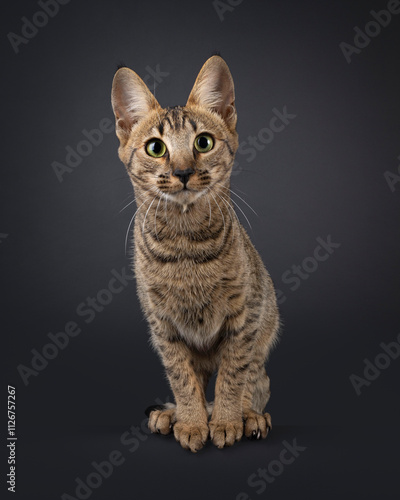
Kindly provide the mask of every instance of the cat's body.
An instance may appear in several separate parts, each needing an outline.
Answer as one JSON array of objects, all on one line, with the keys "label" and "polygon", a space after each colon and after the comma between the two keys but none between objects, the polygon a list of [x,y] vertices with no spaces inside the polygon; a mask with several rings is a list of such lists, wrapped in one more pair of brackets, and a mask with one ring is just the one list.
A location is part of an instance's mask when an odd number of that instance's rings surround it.
[{"label": "cat's body", "polygon": [[[228,68],[220,57],[214,56],[203,67],[186,106],[162,109],[139,77],[127,68],[120,69],[114,79],[112,99],[117,121],[117,134],[121,142],[119,156],[126,166],[134,187],[138,208],[135,224],[135,270],[140,301],[150,326],[152,343],[162,359],[177,405],[156,409],[150,413],[149,424],[152,431],[166,434],[172,430],[183,447],[196,451],[203,446],[209,433],[218,447],[232,444],[242,437],[243,429],[247,436],[265,437],[271,424],[269,415],[262,413],[270,394],[264,363],[277,334],[279,319],[272,282],[248,236],[236,217],[230,197],[230,175],[235,153],[238,146],[233,84]],[[209,378],[218,369],[214,406],[207,405],[204,392]]]}]

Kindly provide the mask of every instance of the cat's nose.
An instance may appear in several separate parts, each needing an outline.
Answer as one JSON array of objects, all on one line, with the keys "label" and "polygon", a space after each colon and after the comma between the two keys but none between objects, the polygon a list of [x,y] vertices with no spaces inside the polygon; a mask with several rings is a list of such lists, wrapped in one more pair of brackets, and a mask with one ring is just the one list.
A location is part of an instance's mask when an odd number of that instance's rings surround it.
[{"label": "cat's nose", "polygon": [[180,182],[181,181],[185,187],[190,177],[195,171],[191,168],[188,168],[184,170],[178,169],[173,172],[173,175],[179,178]]}]

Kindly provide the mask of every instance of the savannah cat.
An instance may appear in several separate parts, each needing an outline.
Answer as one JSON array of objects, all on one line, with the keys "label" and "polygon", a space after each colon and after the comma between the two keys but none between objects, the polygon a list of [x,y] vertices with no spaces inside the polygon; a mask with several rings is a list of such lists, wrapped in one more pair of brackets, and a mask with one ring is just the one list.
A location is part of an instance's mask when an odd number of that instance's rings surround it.
[{"label": "savannah cat", "polygon": [[[150,327],[152,344],[162,360],[176,403],[153,407],[149,415],[150,431],[165,434],[172,432],[183,448],[196,452],[203,447],[209,436],[218,448],[232,445],[243,437],[265,438],[271,426],[270,414],[263,412],[270,395],[270,384],[264,365],[269,352],[277,337],[279,317],[273,284],[260,258],[235,213],[230,196],[230,176],[238,144],[237,121],[233,80],[227,64],[220,56],[212,56],[202,67],[185,106],[162,108],[139,76],[127,67],[120,68],[115,74],[112,89],[112,105],[116,120],[116,133],[120,142],[119,157],[125,165],[134,190],[138,208],[134,226],[134,265],[140,302]],[[217,371],[214,403],[206,403],[205,390],[210,376]]]}]

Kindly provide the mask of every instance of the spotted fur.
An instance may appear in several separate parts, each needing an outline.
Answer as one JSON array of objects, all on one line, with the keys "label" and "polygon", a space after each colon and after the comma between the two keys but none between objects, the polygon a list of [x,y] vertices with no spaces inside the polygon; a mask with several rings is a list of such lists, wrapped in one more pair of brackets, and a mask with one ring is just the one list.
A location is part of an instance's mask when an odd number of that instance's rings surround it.
[{"label": "spotted fur", "polygon": [[[277,336],[279,318],[273,284],[260,258],[235,213],[230,195],[230,177],[238,142],[233,81],[227,65],[221,57],[213,56],[205,64],[200,72],[186,105],[163,109],[137,74],[125,67],[118,70],[113,81],[112,102],[116,120],[116,133],[120,140],[119,155],[132,182],[138,207],[134,228],[134,263],[139,299],[150,328],[152,344],[160,356],[175,398],[175,405],[153,408],[149,415],[149,426],[152,431],[166,434],[172,431],[182,446],[195,452],[203,446],[209,435],[217,447],[230,446],[244,434],[249,437],[265,437],[271,425],[269,414],[262,414],[270,395],[269,380],[265,370],[265,361]],[[168,148],[162,158],[151,157],[145,150],[149,139],[161,139]],[[208,133],[214,140],[214,147],[208,153],[199,153],[194,147],[195,137]],[[214,403],[208,404],[204,396],[209,377],[218,370]],[[186,185],[175,172],[187,169],[192,172]]]}]

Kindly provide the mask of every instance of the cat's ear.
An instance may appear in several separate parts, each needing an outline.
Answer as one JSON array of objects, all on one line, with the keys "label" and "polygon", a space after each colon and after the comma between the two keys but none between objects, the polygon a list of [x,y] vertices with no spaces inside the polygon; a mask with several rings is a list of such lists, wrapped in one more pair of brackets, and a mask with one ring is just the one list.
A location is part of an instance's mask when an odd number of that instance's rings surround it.
[{"label": "cat's ear", "polygon": [[113,80],[111,97],[112,105],[116,120],[116,133],[123,147],[128,139],[132,128],[137,122],[148,114],[151,110],[160,108],[160,106],[155,98],[141,78],[133,71],[128,68],[124,67],[118,70],[115,75]]},{"label": "cat's ear", "polygon": [[211,56],[203,66],[196,80],[193,88],[188,98],[187,105],[196,105],[201,106],[218,113],[225,121],[230,129],[235,129],[237,118],[235,104],[235,100],[234,85],[232,77],[226,62],[219,56]]}]

